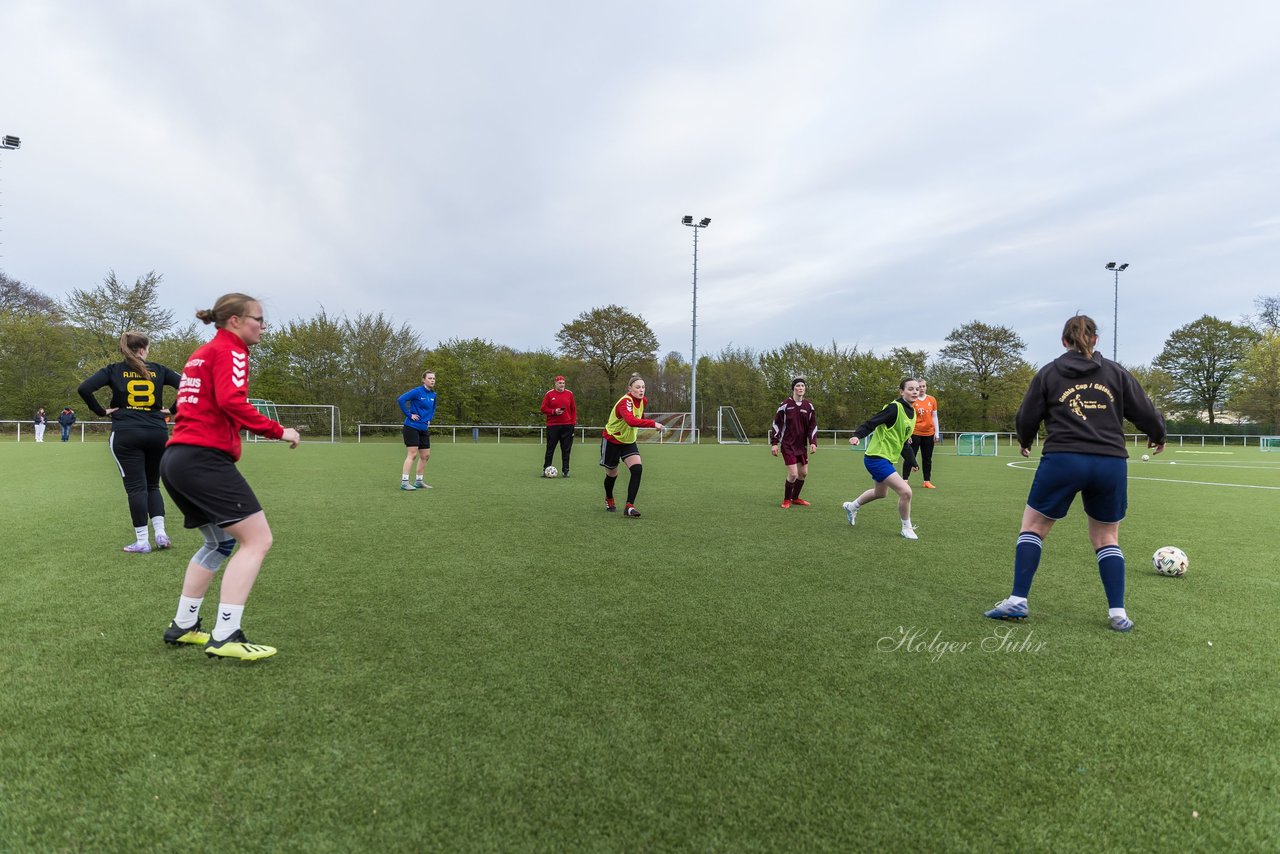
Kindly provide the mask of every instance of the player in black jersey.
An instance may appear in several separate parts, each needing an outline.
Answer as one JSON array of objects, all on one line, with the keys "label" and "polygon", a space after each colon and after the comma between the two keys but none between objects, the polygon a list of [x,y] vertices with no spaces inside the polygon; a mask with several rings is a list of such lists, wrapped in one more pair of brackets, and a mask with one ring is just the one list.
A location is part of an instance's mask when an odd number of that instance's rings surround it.
[{"label": "player in black jersey", "polygon": [[[171,544],[165,530],[163,497],[160,491],[160,462],[168,437],[166,418],[170,411],[163,406],[162,393],[164,385],[178,389],[181,376],[170,368],[147,360],[150,339],[142,333],[130,331],[121,335],[120,348],[125,360],[104,367],[80,385],[77,391],[91,410],[101,417],[111,416],[110,448],[123,480],[137,540],[122,550],[131,553],[147,553],[151,551],[148,533],[148,516],[154,529],[157,549],[168,549]],[[95,397],[95,392],[105,387],[111,388],[110,405],[105,410]]]}]

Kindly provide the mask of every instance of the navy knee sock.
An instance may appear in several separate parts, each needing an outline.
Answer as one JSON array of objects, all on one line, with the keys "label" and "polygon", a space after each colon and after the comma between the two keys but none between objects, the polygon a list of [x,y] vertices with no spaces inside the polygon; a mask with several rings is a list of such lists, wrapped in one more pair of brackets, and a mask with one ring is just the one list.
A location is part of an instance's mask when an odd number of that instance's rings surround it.
[{"label": "navy knee sock", "polygon": [[1107,599],[1109,608],[1124,608],[1125,574],[1125,563],[1123,554],[1118,545],[1109,545],[1101,548],[1096,551],[1100,576]]},{"label": "navy knee sock", "polygon": [[1027,597],[1042,554],[1042,538],[1034,532],[1024,531],[1019,534],[1015,551],[1014,581],[1012,595],[1016,596]]}]

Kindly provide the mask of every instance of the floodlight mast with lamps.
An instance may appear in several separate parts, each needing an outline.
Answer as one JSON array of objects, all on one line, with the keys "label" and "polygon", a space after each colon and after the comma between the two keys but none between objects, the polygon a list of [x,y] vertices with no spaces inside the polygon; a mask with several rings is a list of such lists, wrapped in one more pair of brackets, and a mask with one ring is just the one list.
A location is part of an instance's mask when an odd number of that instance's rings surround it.
[{"label": "floodlight mast with lamps", "polygon": [[691,215],[686,215],[682,217],[682,224],[694,229],[693,254],[693,298],[692,321],[692,355],[691,378],[691,418],[694,442],[698,442],[698,433],[696,399],[697,377],[697,279],[698,257],[698,234],[700,230],[707,227],[711,220],[705,217],[696,223]]},{"label": "floodlight mast with lamps", "polygon": [[5,135],[0,138],[0,149],[9,150],[16,150],[20,148],[21,142],[19,137],[12,135]]},{"label": "floodlight mast with lamps", "polygon": [[1117,335],[1118,321],[1118,279],[1119,273],[1127,269],[1130,263],[1124,262],[1116,262],[1112,261],[1105,264],[1105,269],[1109,270],[1114,272],[1113,324],[1112,334],[1113,342],[1113,361],[1117,361],[1118,347],[1118,339]]}]

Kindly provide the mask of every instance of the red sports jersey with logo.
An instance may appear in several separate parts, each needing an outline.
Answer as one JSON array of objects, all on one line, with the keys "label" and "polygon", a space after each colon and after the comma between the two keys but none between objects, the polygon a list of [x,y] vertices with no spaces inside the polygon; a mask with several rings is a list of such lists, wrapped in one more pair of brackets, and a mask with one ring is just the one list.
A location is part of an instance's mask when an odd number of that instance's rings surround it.
[{"label": "red sports jersey with logo", "polygon": [[249,360],[248,348],[238,336],[224,329],[219,329],[212,340],[198,348],[184,366],[179,386],[174,430],[168,444],[196,445],[225,451],[237,461],[241,455],[240,429],[244,429],[269,439],[279,439],[283,434],[283,426],[261,414],[248,400]]}]

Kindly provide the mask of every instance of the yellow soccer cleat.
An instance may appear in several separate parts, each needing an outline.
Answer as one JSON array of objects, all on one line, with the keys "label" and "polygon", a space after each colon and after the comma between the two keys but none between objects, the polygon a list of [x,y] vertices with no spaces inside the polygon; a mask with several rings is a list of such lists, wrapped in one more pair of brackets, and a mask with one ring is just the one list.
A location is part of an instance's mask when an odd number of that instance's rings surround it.
[{"label": "yellow soccer cleat", "polygon": [[164,642],[175,646],[183,644],[200,645],[207,644],[211,638],[210,634],[201,630],[201,622],[199,617],[195,624],[189,627],[181,627],[173,621],[164,633]]},{"label": "yellow soccer cleat", "polygon": [[210,639],[205,646],[206,655],[210,657],[230,658],[249,661],[263,659],[276,654],[277,650],[273,647],[248,642],[242,630],[238,630],[227,638],[221,641]]}]

